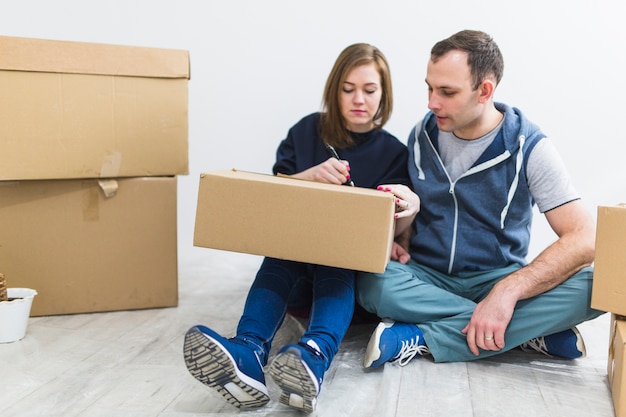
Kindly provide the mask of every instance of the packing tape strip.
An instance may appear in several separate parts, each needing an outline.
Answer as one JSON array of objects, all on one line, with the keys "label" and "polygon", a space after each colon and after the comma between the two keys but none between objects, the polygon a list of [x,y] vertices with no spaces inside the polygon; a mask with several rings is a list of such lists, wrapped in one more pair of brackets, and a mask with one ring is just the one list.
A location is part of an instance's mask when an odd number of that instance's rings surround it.
[{"label": "packing tape strip", "polygon": [[98,186],[96,186],[93,180],[87,180],[83,182],[83,188],[84,192],[83,199],[83,221],[99,221],[100,198],[101,199],[99,188],[103,193],[105,198],[112,198],[117,192],[119,186],[117,181],[113,179],[97,179]]},{"label": "packing tape strip", "polygon": [[100,172],[100,177],[105,178],[118,177],[120,172],[121,162],[122,156],[120,152],[112,152],[104,157]]},{"label": "packing tape strip", "polygon": [[2,301],[6,301],[8,300],[7,291],[6,279],[2,273],[0,273],[0,302]]},{"label": "packing tape strip", "polygon": [[114,197],[119,187],[119,186],[117,181],[113,179],[99,179],[98,183],[104,194],[106,198],[109,198]]}]

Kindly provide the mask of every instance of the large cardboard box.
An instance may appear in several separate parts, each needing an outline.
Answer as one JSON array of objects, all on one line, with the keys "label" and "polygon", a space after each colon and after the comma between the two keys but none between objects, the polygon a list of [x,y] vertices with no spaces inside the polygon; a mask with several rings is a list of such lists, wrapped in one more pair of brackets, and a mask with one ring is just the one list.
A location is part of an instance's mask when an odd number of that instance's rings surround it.
[{"label": "large cardboard box", "polygon": [[596,309],[626,315],[626,205],[617,205],[613,206],[599,206],[597,213],[597,224],[596,247],[593,284],[591,306]]},{"label": "large cardboard box", "polygon": [[395,204],[393,196],[388,193],[369,189],[332,185],[283,177],[230,170],[201,174],[199,188],[194,239],[195,246],[232,251],[365,271],[383,272],[390,258],[390,249],[393,241]]},{"label": "large cardboard box", "polygon": [[188,51],[10,37],[0,36],[0,180],[160,176],[188,174],[188,80],[190,76]]},{"label": "large cardboard box", "polygon": [[626,417],[626,364],[625,360],[626,342],[626,317],[612,314],[611,321],[611,333],[609,347],[608,370],[609,385],[610,385],[616,417]]},{"label": "large cardboard box", "polygon": [[36,316],[176,306],[178,301],[177,286],[177,188],[176,177],[146,177],[114,180],[100,183],[98,179],[82,180],[13,181],[0,182],[0,270],[4,273],[9,287],[26,287],[35,289],[38,293],[33,302],[31,315]]}]

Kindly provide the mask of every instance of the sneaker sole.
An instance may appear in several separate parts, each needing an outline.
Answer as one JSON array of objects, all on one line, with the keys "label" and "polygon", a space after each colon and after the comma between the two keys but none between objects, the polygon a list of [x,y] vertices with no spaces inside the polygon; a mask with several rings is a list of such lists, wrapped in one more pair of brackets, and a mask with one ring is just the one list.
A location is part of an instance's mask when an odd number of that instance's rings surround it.
[{"label": "sneaker sole", "polygon": [[585,358],[587,354],[585,345],[584,340],[581,334],[577,328],[578,327],[573,327],[572,329],[576,336],[577,340],[576,345],[577,349],[581,352],[581,356],[577,357],[580,358]]},{"label": "sneaker sole", "polygon": [[282,392],[279,400],[282,404],[310,413],[314,411],[319,388],[315,382],[308,367],[302,361],[299,356],[291,352],[287,351],[278,355],[274,360],[270,368],[270,375],[280,388]]},{"label": "sneaker sole", "polygon": [[380,342],[380,338],[385,329],[390,327],[394,324],[382,321],[378,324],[369,341],[364,356],[364,360],[363,365],[365,368],[376,367],[380,366],[384,363],[374,365],[374,362],[380,358],[381,354],[379,347]]},{"label": "sneaker sole", "polygon": [[227,352],[222,345],[212,338],[195,329],[191,329],[186,333],[184,345],[184,355],[186,367],[194,378],[221,394],[229,403],[238,408],[256,408],[266,405],[269,401],[269,396],[266,387],[262,386],[254,387],[253,383],[261,384],[240,373],[234,365],[233,359]]}]

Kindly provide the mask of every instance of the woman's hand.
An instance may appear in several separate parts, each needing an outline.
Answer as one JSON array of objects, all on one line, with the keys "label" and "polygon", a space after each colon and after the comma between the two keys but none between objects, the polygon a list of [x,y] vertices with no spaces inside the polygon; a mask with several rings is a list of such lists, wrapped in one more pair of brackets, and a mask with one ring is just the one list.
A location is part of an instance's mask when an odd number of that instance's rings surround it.
[{"label": "woman's hand", "polygon": [[395,236],[398,240],[399,245],[393,247],[392,259],[397,260],[403,263],[408,262],[409,258],[408,253],[408,243],[412,234],[414,231],[413,224],[415,217],[420,210],[421,204],[419,196],[412,191],[409,187],[399,184],[387,184],[376,187],[380,190],[394,194],[396,207],[394,216],[396,220],[395,229]]},{"label": "woman's hand", "polygon": [[344,160],[339,160],[333,157],[332,157],[319,164],[297,174],[292,175],[292,177],[325,183],[336,184],[340,185],[345,183],[351,178],[349,173],[350,169],[348,162]]},{"label": "woman's hand", "polygon": [[414,218],[420,209],[420,198],[407,186],[399,184],[388,185],[381,185],[377,187],[380,190],[391,193],[395,196],[396,210],[395,219],[405,218]]}]

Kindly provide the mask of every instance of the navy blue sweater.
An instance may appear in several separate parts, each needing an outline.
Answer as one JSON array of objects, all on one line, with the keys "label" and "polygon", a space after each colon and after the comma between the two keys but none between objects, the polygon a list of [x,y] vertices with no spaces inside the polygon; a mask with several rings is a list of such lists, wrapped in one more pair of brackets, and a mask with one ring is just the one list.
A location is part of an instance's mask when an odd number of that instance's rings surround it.
[{"label": "navy blue sweater", "polygon": [[[344,149],[337,149],[340,158],[349,162],[351,178],[357,187],[374,188],[382,184],[409,184],[408,165],[408,151],[405,145],[384,129],[375,129],[366,133],[352,133],[356,146]],[[303,118],[290,129],[287,136],[280,144],[277,150],[273,173],[291,175],[298,173],[321,163],[328,159],[330,155],[319,135],[319,127],[320,113],[313,113]]]}]

